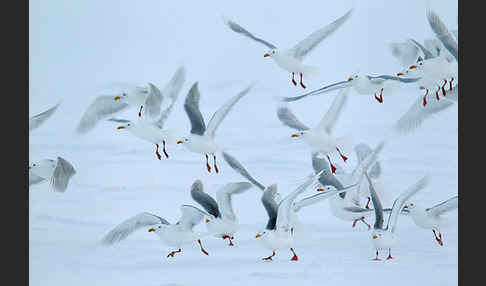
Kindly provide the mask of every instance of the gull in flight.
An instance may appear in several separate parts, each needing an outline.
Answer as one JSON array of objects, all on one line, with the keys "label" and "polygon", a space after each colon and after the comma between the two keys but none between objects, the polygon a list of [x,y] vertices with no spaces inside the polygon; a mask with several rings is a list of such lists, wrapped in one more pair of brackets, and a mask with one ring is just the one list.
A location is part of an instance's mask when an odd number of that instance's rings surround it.
[{"label": "gull in flight", "polygon": [[50,117],[52,116],[57,109],[60,104],[61,103],[59,103],[45,111],[33,116],[29,118],[29,132],[37,128],[43,123]]},{"label": "gull in flight", "polygon": [[53,191],[60,192],[65,192],[68,186],[70,179],[77,173],[71,163],[61,157],[57,157],[57,160],[48,159],[44,159],[29,166],[29,186],[31,185],[40,183],[46,180],[48,180]]},{"label": "gull in flight", "polygon": [[182,252],[181,247],[184,245],[195,242],[199,244],[201,252],[208,256],[208,252],[203,247],[201,243],[200,236],[193,231],[193,227],[201,222],[205,215],[208,215],[205,212],[191,205],[182,205],[180,208],[182,215],[178,222],[174,224],[171,224],[163,218],[147,212],[141,213],[129,218],[118,225],[102,238],[102,244],[106,246],[112,245],[126,239],[129,235],[142,228],[150,227],[147,232],[153,232],[158,235],[163,244],[167,245],[178,249],[167,254],[167,258],[172,257],[177,253]]},{"label": "gull in flight", "polygon": [[298,120],[288,107],[280,107],[277,111],[277,115],[280,121],[285,125],[291,128],[295,129],[300,132],[291,135],[292,138],[296,138],[301,140],[311,147],[313,151],[318,151],[326,155],[332,168],[332,172],[335,173],[336,168],[332,163],[329,154],[337,151],[345,163],[348,158],[341,153],[340,146],[347,146],[352,140],[348,137],[344,137],[336,138],[331,136],[331,132],[346,103],[349,89],[343,89],[337,94],[328,110],[317,126],[313,128],[310,128]]},{"label": "gull in flight", "polygon": [[161,106],[168,97],[165,96],[166,91],[170,92],[176,82],[184,82],[185,72],[184,67],[179,67],[176,71],[163,94],[153,83],[148,83],[148,87],[136,87],[121,93],[112,95],[103,95],[96,97],[94,101],[87,108],[78,124],[76,131],[79,134],[84,134],[90,131],[96,126],[98,122],[131,107],[135,107],[139,110],[138,117],[142,117],[142,110],[144,110],[144,118],[146,114],[149,119],[153,119],[160,115],[161,111]]},{"label": "gull in flight", "polygon": [[[373,94],[376,100],[381,103],[383,102],[383,93],[385,89],[389,90],[397,83],[411,83],[419,81],[419,77],[411,78],[401,78],[397,76],[385,75],[373,76],[357,73],[350,76],[347,80],[334,83],[299,96],[293,97],[284,97],[280,99],[285,102],[291,102],[299,100],[308,96],[312,96],[327,93],[331,91],[352,87],[358,94],[365,95]],[[377,96],[378,92],[380,96]]]},{"label": "gull in flight", "polygon": [[264,45],[270,49],[264,56],[272,58],[277,64],[278,66],[292,74],[292,82],[296,87],[297,83],[294,78],[297,73],[300,78],[300,85],[303,89],[307,87],[303,82],[303,75],[310,76],[317,73],[317,69],[315,67],[303,64],[302,61],[306,55],[310,53],[314,48],[326,38],[335,32],[352,14],[352,8],[340,18],[311,34],[306,38],[293,47],[287,50],[280,50],[274,45],[260,38],[255,36],[238,24],[230,20],[224,20],[230,29],[237,33],[241,34]]},{"label": "gull in flight", "polygon": [[208,154],[212,154],[214,161],[214,168],[216,173],[220,172],[216,164],[216,157],[215,153],[223,149],[214,141],[215,133],[217,129],[226,116],[237,102],[251,90],[252,86],[248,87],[227,101],[214,113],[207,126],[201,113],[199,107],[200,94],[198,86],[198,82],[195,82],[189,91],[184,104],[184,108],[191,124],[191,130],[189,136],[177,141],[177,144],[183,144],[190,151],[196,153],[204,154],[206,158],[206,163],[207,171],[211,173],[211,168],[209,164]]},{"label": "gull in flight", "polygon": [[169,100],[169,104],[165,109],[161,111],[159,119],[154,122],[143,120],[131,121],[129,120],[112,118],[108,120],[124,124],[117,127],[118,130],[126,130],[136,137],[156,145],[156,149],[155,154],[159,160],[161,160],[161,156],[159,152],[159,144],[162,144],[163,153],[167,159],[169,156],[166,150],[166,144],[176,144],[177,138],[168,130],[164,130],[164,124],[170,114],[177,99],[184,82],[185,76],[184,72],[176,73],[164,90],[163,95],[163,101]]},{"label": "gull in flight", "polygon": [[427,186],[429,180],[427,176],[424,177],[401,194],[394,202],[388,221],[386,228],[383,227],[384,219],[382,206],[378,196],[368,175],[365,172],[365,177],[367,178],[368,182],[375,214],[375,222],[373,227],[373,231],[371,235],[371,240],[373,245],[376,250],[376,257],[372,260],[378,261],[379,251],[388,249],[389,253],[386,260],[392,259],[391,252],[391,248],[393,247],[395,240],[395,233],[397,225],[398,217],[404,205],[409,198],[422,189]]},{"label": "gull in flight", "polygon": [[428,208],[416,203],[411,202],[404,206],[404,209],[408,209],[414,223],[418,226],[422,228],[428,229],[432,229],[435,238],[439,245],[443,246],[442,235],[440,231],[440,228],[448,225],[449,223],[448,219],[442,216],[445,214],[454,210],[458,208],[458,195],[451,198],[432,207]]},{"label": "gull in flight", "polygon": [[200,205],[204,208],[209,215],[205,220],[208,231],[218,237],[224,240],[228,238],[229,246],[233,246],[234,235],[239,229],[239,225],[232,206],[232,196],[236,194],[241,194],[253,186],[247,182],[239,182],[226,184],[216,192],[216,201],[208,194],[204,192],[201,180],[196,180],[191,187],[191,197]]}]

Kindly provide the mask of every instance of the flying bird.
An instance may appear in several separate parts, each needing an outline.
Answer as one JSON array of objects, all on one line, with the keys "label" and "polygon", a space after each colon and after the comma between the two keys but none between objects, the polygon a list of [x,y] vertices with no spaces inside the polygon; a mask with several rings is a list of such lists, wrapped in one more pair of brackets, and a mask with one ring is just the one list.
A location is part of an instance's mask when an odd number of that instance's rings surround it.
[{"label": "flying bird", "polygon": [[50,117],[52,116],[57,109],[60,104],[61,103],[59,103],[45,111],[33,116],[29,118],[29,132],[37,128],[43,123]]},{"label": "flying bird", "polygon": [[37,184],[48,180],[53,191],[62,193],[66,191],[70,180],[76,173],[75,169],[70,162],[61,157],[57,157],[57,160],[48,159],[44,159],[29,166],[29,185]]}]

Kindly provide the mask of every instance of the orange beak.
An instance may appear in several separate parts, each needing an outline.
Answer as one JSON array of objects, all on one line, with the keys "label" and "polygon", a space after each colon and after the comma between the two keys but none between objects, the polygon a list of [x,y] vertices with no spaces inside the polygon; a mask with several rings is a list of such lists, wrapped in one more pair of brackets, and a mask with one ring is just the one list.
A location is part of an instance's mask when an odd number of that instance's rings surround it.
[{"label": "orange beak", "polygon": [[258,238],[262,236],[260,234],[256,234],[255,238]]},{"label": "orange beak", "polygon": [[207,219],[205,221],[206,223],[210,223],[208,222],[211,220]]},{"label": "orange beak", "polygon": [[182,144],[184,142],[180,140],[176,142],[178,143],[176,144]]},{"label": "orange beak", "polygon": [[420,90],[424,90],[426,88],[424,86],[420,86],[419,88]]},{"label": "orange beak", "polygon": [[317,192],[322,192],[325,190],[323,188],[319,188],[318,187]]},{"label": "orange beak", "polygon": [[147,231],[150,232],[155,232],[155,229],[153,228],[151,228]]},{"label": "orange beak", "polygon": [[398,73],[397,74],[398,78],[399,76],[403,76],[404,74],[400,72]]},{"label": "orange beak", "polygon": [[300,136],[297,134],[293,134],[292,133],[291,138],[295,138]]},{"label": "orange beak", "polygon": [[118,130],[127,128],[124,126],[118,126],[117,128]]},{"label": "orange beak", "polygon": [[406,205],[402,208],[404,209],[408,209],[408,205]]},{"label": "orange beak", "polygon": [[373,235],[372,238],[375,239],[378,237],[375,235]]},{"label": "orange beak", "polygon": [[271,55],[269,53],[265,53],[264,56],[265,57],[269,57]]},{"label": "orange beak", "polygon": [[354,78],[350,77],[349,76],[348,81],[352,81],[353,79]]},{"label": "orange beak", "polygon": [[114,100],[119,100],[122,98],[120,96],[116,96],[115,95]]},{"label": "orange beak", "polygon": [[415,65],[413,65],[408,68],[410,69],[415,69],[418,67]]}]

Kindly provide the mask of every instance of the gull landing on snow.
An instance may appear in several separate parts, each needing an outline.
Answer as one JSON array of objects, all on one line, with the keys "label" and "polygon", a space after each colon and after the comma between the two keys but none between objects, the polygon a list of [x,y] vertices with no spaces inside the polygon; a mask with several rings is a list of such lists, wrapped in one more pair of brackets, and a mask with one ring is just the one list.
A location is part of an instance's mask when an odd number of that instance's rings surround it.
[{"label": "gull landing on snow", "polygon": [[300,85],[303,89],[307,87],[303,82],[303,75],[311,76],[317,73],[317,69],[312,66],[306,65],[302,63],[303,58],[325,39],[336,31],[352,14],[352,9],[341,17],[311,34],[306,38],[293,47],[287,50],[280,50],[274,45],[265,40],[262,39],[255,36],[235,22],[230,20],[224,20],[230,29],[237,33],[241,34],[270,48],[270,51],[264,54],[264,57],[270,57],[276,62],[279,67],[286,70],[292,74],[292,83],[297,86],[295,75],[298,75],[300,80]]}]

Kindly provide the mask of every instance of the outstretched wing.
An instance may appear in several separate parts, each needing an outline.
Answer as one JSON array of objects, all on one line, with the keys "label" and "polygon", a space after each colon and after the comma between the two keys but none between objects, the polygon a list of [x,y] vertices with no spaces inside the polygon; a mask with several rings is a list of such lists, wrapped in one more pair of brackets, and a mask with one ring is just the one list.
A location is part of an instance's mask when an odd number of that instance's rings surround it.
[{"label": "outstretched wing", "polygon": [[373,82],[381,82],[385,80],[392,80],[397,81],[403,83],[411,83],[416,82],[421,79],[419,78],[402,78],[395,76],[387,75],[371,76],[367,75],[367,78]]},{"label": "outstretched wing", "polygon": [[389,231],[394,232],[396,229],[397,220],[403,206],[407,200],[419,191],[426,187],[428,185],[429,179],[426,175],[423,178],[410,187],[399,196],[394,202],[390,216],[387,225],[386,229]]},{"label": "outstretched wing", "polygon": [[146,113],[150,118],[154,118],[160,114],[161,106],[163,98],[161,93],[159,89],[154,84],[150,83],[148,83],[149,87],[149,95],[146,97],[144,105]]},{"label": "outstretched wing", "polygon": [[337,90],[345,88],[351,86],[351,85],[350,81],[341,81],[321,88],[310,92],[300,96],[294,97],[285,97],[281,98],[281,101],[287,102],[291,102],[299,100],[308,96],[311,96],[326,93],[335,90]]},{"label": "outstretched wing", "polygon": [[229,112],[237,102],[251,90],[252,86],[250,86],[245,89],[229,100],[214,113],[208,124],[205,134],[206,135],[211,136],[209,137],[214,138],[216,130],[227,115]]},{"label": "outstretched wing", "polygon": [[351,16],[353,9],[350,9],[349,11],[335,21],[316,31],[311,34],[288,51],[288,54],[300,60],[301,60],[309,53],[320,43],[326,38],[332,34]]},{"label": "outstretched wing", "polygon": [[271,230],[275,229],[276,225],[277,218],[278,206],[274,198],[276,194],[277,190],[277,184],[273,184],[269,186],[269,187],[265,189],[262,196],[261,201],[266,211],[269,218],[266,227],[267,230]]},{"label": "outstretched wing", "polygon": [[189,119],[191,124],[191,129],[190,134],[196,134],[202,136],[206,130],[206,126],[202,115],[199,108],[200,93],[198,87],[198,82],[195,82],[189,91],[184,104],[184,108]]},{"label": "outstretched wing", "polygon": [[337,194],[342,192],[346,192],[351,190],[355,190],[357,188],[357,184],[356,184],[349,186],[340,190],[334,189],[321,192],[304,198],[298,201],[293,204],[293,212],[297,212],[303,207],[309,206],[317,203],[333,196]]},{"label": "outstretched wing", "polygon": [[223,157],[230,167],[247,179],[250,182],[257,187],[263,191],[264,189],[265,191],[265,186],[252,177],[249,173],[238,160],[229,154],[225,152],[222,152]]},{"label": "outstretched wing", "polygon": [[103,96],[98,96],[88,107],[77,126],[76,132],[79,134],[84,134],[90,131],[96,126],[98,122],[116,113],[120,112],[128,107],[129,105],[118,100],[114,100],[114,96],[105,95]]},{"label": "outstretched wing", "polygon": [[61,103],[59,103],[54,106],[43,112],[33,116],[29,118],[29,131],[30,131],[37,128],[51,116],[52,116],[60,104]]},{"label": "outstretched wing", "polygon": [[349,89],[341,89],[339,93],[335,97],[330,107],[315,129],[323,131],[329,134],[331,133],[333,128],[343,109],[347,101],[348,97]]},{"label": "outstretched wing", "polygon": [[67,188],[69,181],[74,174],[76,174],[76,172],[74,168],[71,163],[61,157],[57,157],[57,164],[54,170],[51,180],[51,185],[54,191],[59,192],[65,192]]},{"label": "outstretched wing", "polygon": [[422,59],[426,60],[435,57],[432,52],[427,49],[421,44],[415,40],[413,39],[409,39],[409,41],[410,41],[420,49],[424,55],[424,58]]},{"label": "outstretched wing", "polygon": [[[323,186],[332,186],[338,190],[343,190],[344,186],[336,176],[331,172],[330,165],[327,159],[319,157],[320,152],[314,152],[311,154],[312,158],[312,164],[315,174],[322,172],[318,179],[320,184]],[[339,194],[343,199],[346,193],[341,191]]]},{"label": "outstretched wing", "polygon": [[102,240],[102,245],[111,245],[115,243],[119,242],[127,238],[131,234],[141,228],[158,224],[164,224],[169,225],[169,222],[162,218],[153,214],[146,212],[136,215],[124,221],[118,225],[107,234],[106,234]]},{"label": "outstretched wing", "polygon": [[167,106],[161,112],[159,119],[154,124],[162,130],[165,122],[170,114],[177,99],[179,95],[183,85],[185,81],[185,70],[183,66],[181,66],[176,71],[171,79],[167,84],[162,92],[163,99],[162,106]]},{"label": "outstretched wing", "polygon": [[[358,164],[362,162],[368,155],[372,153],[373,150],[372,150],[370,146],[365,143],[361,143],[357,145],[356,145],[354,149],[357,155],[358,163]],[[373,164],[373,165],[367,173],[372,178],[376,178],[380,176],[381,174],[381,165],[377,160],[377,162]]]},{"label": "outstretched wing", "polygon": [[431,10],[427,10],[427,18],[430,25],[437,37],[442,43],[447,50],[455,57],[456,61],[459,61],[458,56],[458,43],[454,38],[440,18],[436,13]]},{"label": "outstretched wing", "polygon": [[372,182],[367,173],[365,173],[365,176],[368,182],[370,191],[371,198],[373,205],[373,206],[375,213],[375,221],[374,228],[377,229],[382,229],[383,227],[384,219],[383,212],[383,208],[378,196],[373,186]]},{"label": "outstretched wing", "polygon": [[457,208],[458,206],[458,196],[455,196],[445,201],[430,208],[426,209],[427,212],[433,216],[439,216],[444,213],[447,212],[451,211]]},{"label": "outstretched wing", "polygon": [[266,46],[271,49],[275,49],[278,48],[274,45],[262,39],[255,36],[241,26],[235,22],[231,20],[225,20],[226,25],[227,24],[230,29],[237,33],[241,34],[258,42]]},{"label": "outstretched wing", "polygon": [[201,180],[196,180],[191,187],[191,197],[198,203],[210,214],[217,218],[221,216],[217,202],[209,195],[208,194],[204,192],[203,187]]},{"label": "outstretched wing", "polygon": [[220,209],[222,218],[234,221],[236,217],[233,210],[232,203],[232,196],[236,194],[240,194],[251,188],[252,184],[245,182],[237,182],[235,183],[231,183],[227,184],[220,189],[216,193],[216,200],[218,205]]},{"label": "outstretched wing", "polygon": [[288,107],[281,107],[277,109],[277,115],[279,120],[285,125],[289,127],[300,131],[307,130],[309,129],[306,125],[299,121],[296,117]]},{"label": "outstretched wing", "polygon": [[198,208],[191,205],[182,205],[180,208],[182,215],[177,223],[179,226],[180,224],[183,229],[188,230],[192,230],[193,227],[201,222],[204,217],[204,216],[208,215],[207,213],[203,211]]}]

